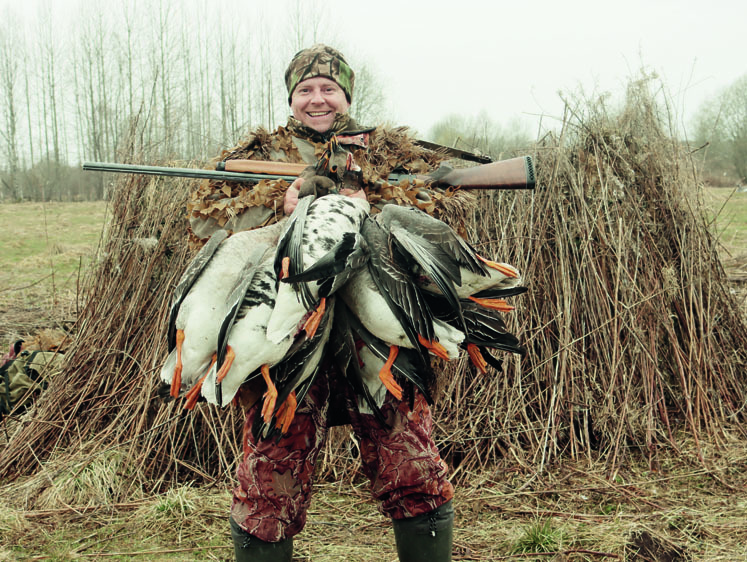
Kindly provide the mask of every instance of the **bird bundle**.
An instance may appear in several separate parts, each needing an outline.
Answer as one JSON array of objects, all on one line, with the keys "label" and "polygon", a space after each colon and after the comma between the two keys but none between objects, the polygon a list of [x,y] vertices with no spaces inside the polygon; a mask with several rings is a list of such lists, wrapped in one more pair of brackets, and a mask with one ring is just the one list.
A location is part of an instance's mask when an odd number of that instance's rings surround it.
[{"label": "bird bundle", "polygon": [[446,224],[417,209],[386,205],[379,214],[370,217],[371,205],[366,199],[329,194],[319,198],[306,187],[317,184],[308,179],[296,209],[287,221],[227,237],[223,230],[213,235],[188,266],[174,293],[168,327],[169,355],[161,371],[161,379],[170,386],[171,397],[185,396],[185,407],[192,410],[201,396],[213,405],[228,406],[244,382],[261,376],[265,381],[263,406],[255,427],[262,436],[288,432],[296,409],[316,377],[326,369],[338,368],[360,395],[361,409],[385,421],[380,408],[387,391],[403,400],[403,385],[417,387],[430,402],[436,376],[431,366],[431,354],[448,361],[458,358],[460,344],[483,374],[492,358],[489,349],[523,353],[519,340],[507,331],[501,314],[512,310],[506,299],[524,292],[518,271],[510,265],[493,262],[479,255]]}]

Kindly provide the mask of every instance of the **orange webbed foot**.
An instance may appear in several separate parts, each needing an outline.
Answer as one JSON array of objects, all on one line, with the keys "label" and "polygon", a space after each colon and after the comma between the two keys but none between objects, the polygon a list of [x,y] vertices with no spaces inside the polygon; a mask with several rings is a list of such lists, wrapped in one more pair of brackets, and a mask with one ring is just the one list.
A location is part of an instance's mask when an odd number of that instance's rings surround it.
[{"label": "orange webbed foot", "polygon": [[170,395],[175,398],[177,398],[181,389],[181,375],[183,367],[182,358],[182,348],[185,338],[184,330],[177,330],[176,335],[176,351],[177,355],[174,375],[173,376],[170,391]]},{"label": "orange webbed foot", "polygon": [[226,353],[224,361],[216,375],[216,382],[220,383],[225,377],[228,373],[230,369],[235,358],[235,353],[229,344],[226,348]]},{"label": "orange webbed foot", "polygon": [[265,423],[270,423],[275,409],[275,404],[277,399],[278,393],[276,388],[270,377],[269,368],[268,364],[261,365],[261,373],[267,385],[267,390],[263,396],[264,400],[263,406],[261,414]]},{"label": "orange webbed foot", "polygon": [[286,433],[290,427],[291,423],[294,418],[297,405],[296,392],[292,391],[283,403],[279,409],[276,418],[276,427],[280,429],[282,433]]},{"label": "orange webbed foot", "polygon": [[185,396],[186,400],[183,409],[190,410],[194,409],[199,397],[202,386],[209,373],[216,361],[218,355],[213,354],[211,362],[206,372],[188,392]]},{"label": "orange webbed foot", "polygon": [[516,307],[509,305],[505,299],[493,298],[488,298],[484,299],[470,296],[468,298],[479,305],[484,307],[502,312],[512,312]]},{"label": "orange webbed foot", "polygon": [[486,259],[481,256],[476,254],[477,258],[484,263],[490,268],[497,270],[505,276],[511,278],[519,278],[519,272],[514,267],[507,264],[497,262]]},{"label": "orange webbed foot", "polygon": [[481,374],[486,374],[486,369],[487,363],[482,355],[480,350],[478,346],[470,342],[467,346],[467,351],[471,361],[475,366]]},{"label": "orange webbed foot", "polygon": [[379,372],[379,377],[381,381],[387,389],[390,392],[399,400],[401,400],[403,391],[402,387],[397,383],[391,371],[391,369],[398,354],[398,346],[390,346],[390,351],[387,360]]},{"label": "orange webbed foot", "polygon": [[440,358],[448,361],[450,359],[447,351],[440,342],[433,341],[429,341],[420,335],[418,335],[418,339],[420,343],[436,356]]},{"label": "orange webbed foot", "polygon": [[307,339],[313,338],[319,326],[324,314],[326,307],[326,298],[321,298],[319,305],[306,321],[303,328],[306,331]]}]

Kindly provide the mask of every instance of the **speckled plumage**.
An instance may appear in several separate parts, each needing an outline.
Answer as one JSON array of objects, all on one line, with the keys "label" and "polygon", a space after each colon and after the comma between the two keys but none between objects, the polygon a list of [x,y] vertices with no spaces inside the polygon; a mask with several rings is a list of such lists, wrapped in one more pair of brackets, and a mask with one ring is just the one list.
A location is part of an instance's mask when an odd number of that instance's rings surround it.
[{"label": "speckled plumage", "polygon": [[[286,256],[290,258],[290,274],[295,275],[309,268],[326,255],[342,238],[345,234],[358,232],[370,209],[370,205],[365,200],[336,195],[326,195],[306,205],[307,198],[303,198],[291,217],[288,230],[281,238],[276,259],[276,265]],[[278,291],[277,302],[267,327],[268,338],[275,343],[290,335],[295,336],[308,311],[317,305],[319,297],[319,282],[302,283],[281,283]]]}]

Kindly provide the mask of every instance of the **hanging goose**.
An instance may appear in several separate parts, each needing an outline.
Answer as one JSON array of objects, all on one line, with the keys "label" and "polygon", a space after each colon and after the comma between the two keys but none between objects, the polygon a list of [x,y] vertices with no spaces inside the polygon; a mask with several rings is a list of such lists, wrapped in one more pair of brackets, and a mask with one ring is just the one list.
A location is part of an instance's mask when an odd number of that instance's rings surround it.
[{"label": "hanging goose", "polygon": [[526,292],[527,287],[517,287],[509,289],[490,292],[491,300],[497,304],[487,307],[468,299],[461,300],[462,317],[460,319],[444,297],[435,294],[426,297],[434,316],[447,323],[465,325],[465,338],[462,345],[467,351],[471,361],[481,373],[485,373],[485,368],[488,363],[496,368],[500,368],[495,359],[487,349],[495,349],[523,355],[527,352],[517,337],[509,332],[501,315],[502,312],[511,312],[514,307],[510,306],[505,299]]},{"label": "hanging goose", "polygon": [[267,323],[276,304],[277,284],[274,269],[274,248],[265,247],[262,262],[243,271],[240,282],[235,287],[229,299],[230,306],[217,332],[217,360],[210,370],[201,387],[202,396],[210,403],[223,407],[229,404],[243,382],[256,373],[261,374],[267,385],[265,403],[268,409],[273,409],[277,393],[269,374],[270,367],[283,360],[295,339],[289,336],[277,342],[269,342],[266,336]]},{"label": "hanging goose", "polygon": [[505,289],[518,285],[521,281],[519,273],[513,266],[489,260],[481,256],[448,225],[420,210],[388,204],[376,218],[392,236],[394,250],[399,253],[399,258],[415,275],[415,283],[424,290],[443,294],[454,308],[458,309],[457,298],[467,298],[474,293],[491,288]]},{"label": "hanging goose", "polygon": [[[424,365],[418,352],[407,348],[399,349],[396,354],[392,354],[390,346],[371,334],[343,302],[338,302],[338,314],[335,328],[333,352],[337,366],[348,379],[359,398],[358,403],[360,412],[374,414],[382,423],[386,424],[380,409],[388,389],[400,401],[403,397],[403,389],[399,382],[416,386],[431,404],[433,402],[429,389],[434,385],[436,376],[429,364]],[[410,391],[410,398],[414,396]]]},{"label": "hanging goose", "polygon": [[277,391],[275,406],[264,408],[254,421],[253,430],[256,437],[265,438],[286,433],[290,427],[297,407],[304,399],[320,370],[326,348],[334,322],[334,301],[330,300],[320,324],[319,328],[311,339],[300,338],[296,340],[282,361],[269,369],[270,377]]},{"label": "hanging goose", "polygon": [[236,233],[227,239],[227,232],[221,230],[216,232],[188,265],[174,292],[169,314],[168,341],[169,354],[161,370],[160,378],[171,387],[170,394],[174,397],[194,386],[207,371],[216,352],[216,341],[219,328],[227,310],[227,298],[243,267],[254,265],[260,258],[263,245],[274,246],[283,227],[281,223],[260,229]]},{"label": "hanging goose", "polygon": [[[395,361],[401,346],[418,351],[420,368],[427,369],[430,365],[430,353],[447,360],[457,358],[459,351],[459,345],[464,337],[463,332],[437,319],[433,319],[420,291],[413,283],[408,272],[392,259],[388,251],[388,238],[386,233],[376,221],[366,220],[360,230],[369,247],[369,265],[356,271],[345,286],[339,292],[340,296],[354,315],[369,332],[388,345],[387,368]],[[401,388],[389,374],[382,373],[381,379],[392,394],[398,397],[402,396]]]},{"label": "hanging goose", "polygon": [[357,270],[341,291],[342,298],[357,317],[373,335],[389,344],[417,349],[422,345],[435,354],[445,359],[454,358],[457,344],[463,339],[463,334],[443,323],[434,321],[419,289],[412,281],[410,273],[403,268],[389,251],[389,236],[378,221],[369,219],[362,224],[361,232],[369,247],[368,267]]},{"label": "hanging goose", "polygon": [[[276,257],[276,267],[280,279],[287,277],[292,279],[330,254],[340,241],[354,237],[371,208],[366,200],[332,194],[311,201],[311,196],[303,197],[289,220],[288,228],[279,241]],[[295,337],[301,330],[305,330],[308,338],[312,336],[324,312],[327,299],[340,283],[299,282],[295,283],[281,283],[278,290],[277,301],[267,326],[268,340],[278,342],[290,336]],[[348,257],[340,257],[344,262]],[[354,242],[350,247],[357,247]]]}]

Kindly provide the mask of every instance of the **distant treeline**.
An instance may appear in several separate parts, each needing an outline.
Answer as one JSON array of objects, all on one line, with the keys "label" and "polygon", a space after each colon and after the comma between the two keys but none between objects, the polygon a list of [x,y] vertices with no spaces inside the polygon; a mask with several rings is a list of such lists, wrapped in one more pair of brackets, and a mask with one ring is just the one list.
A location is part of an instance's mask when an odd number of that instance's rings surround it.
[{"label": "distant treeline", "polygon": [[[321,1],[280,0],[271,7],[252,3],[242,7],[241,17],[231,17],[205,0],[122,0],[104,8],[98,3],[80,2],[75,13],[63,12],[52,4],[34,16],[8,5],[0,16],[0,202],[36,199],[68,200],[106,198],[106,179],[99,174],[81,172],[79,166],[85,160],[130,162],[207,161],[225,148],[231,147],[256,125],[273,128],[286,121],[288,110],[283,74],[288,60],[297,50],[322,40],[342,48],[356,71],[355,102],[350,110],[358,121],[373,124],[386,117],[381,86],[364,59],[356,58],[359,47],[336,43],[325,21],[334,21]],[[710,183],[746,181],[747,165],[747,75],[702,107],[689,144],[703,147],[701,171]],[[440,143],[501,157],[530,145],[530,133],[516,122],[501,126],[482,114],[476,118],[445,115],[426,137]]]},{"label": "distant treeline", "polygon": [[[35,16],[7,7],[0,18],[0,201],[48,198],[65,200],[105,197],[104,180],[94,174],[77,172],[82,161],[173,160],[206,160],[234,144],[255,125],[272,127],[285,122],[288,113],[283,74],[288,60],[296,51],[321,39],[326,15],[318,2],[286,1],[282,9],[265,13],[262,7],[250,4],[241,8],[241,17],[231,17],[202,0],[132,0],[105,7],[81,1],[77,13],[62,21],[55,11],[40,12]],[[353,60],[357,73],[355,112],[374,112],[381,94],[366,87],[370,77],[364,62]]]}]

